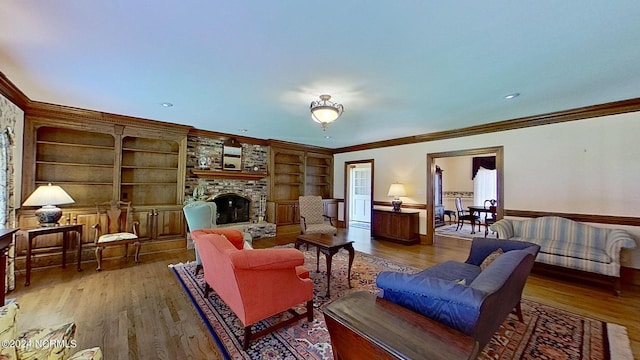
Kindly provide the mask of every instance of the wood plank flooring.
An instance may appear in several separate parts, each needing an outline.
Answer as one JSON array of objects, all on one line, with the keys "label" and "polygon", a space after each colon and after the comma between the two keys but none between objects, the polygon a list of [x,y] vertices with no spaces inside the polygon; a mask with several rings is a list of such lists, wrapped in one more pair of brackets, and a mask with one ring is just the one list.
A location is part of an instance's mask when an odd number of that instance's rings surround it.
[{"label": "wood plank flooring", "polygon": [[[105,259],[102,272],[95,272],[95,262],[83,263],[83,272],[76,272],[73,265],[64,269],[57,267],[32,272],[31,286],[24,287],[24,271],[17,274],[17,288],[6,297],[18,300],[21,309],[18,318],[18,330],[73,321],[77,323],[78,349],[101,346],[107,360],[116,359],[222,359],[220,352],[190,301],[167,266],[170,264],[194,260],[193,251],[181,250],[177,251],[141,255],[141,264],[135,264],[132,259]],[[564,280],[533,273],[524,290],[523,297],[597,319],[627,326],[635,358],[640,358],[640,287],[626,285],[620,298],[613,296],[611,289],[569,280]],[[423,268],[448,260],[464,261],[467,257],[470,241],[439,237],[433,246],[427,245],[410,246],[369,239],[368,230],[352,228],[348,231],[339,229],[354,242],[356,250]],[[254,241],[256,249],[294,241],[295,235]]]}]

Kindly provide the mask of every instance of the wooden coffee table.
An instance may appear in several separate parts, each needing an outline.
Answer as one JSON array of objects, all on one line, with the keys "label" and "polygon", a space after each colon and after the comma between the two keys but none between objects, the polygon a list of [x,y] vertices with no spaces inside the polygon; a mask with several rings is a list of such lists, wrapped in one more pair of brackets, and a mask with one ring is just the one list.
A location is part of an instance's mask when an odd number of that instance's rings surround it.
[{"label": "wooden coffee table", "polygon": [[336,360],[401,359],[457,360],[475,359],[480,349],[478,343],[472,338],[460,332],[394,303],[388,301],[368,292],[354,292],[341,297],[326,305],[323,310],[325,321],[330,334],[333,353]]},{"label": "wooden coffee table", "polygon": [[349,241],[344,238],[345,237],[322,234],[306,234],[297,236],[294,248],[299,249],[300,245],[305,244],[315,246],[317,250],[317,267],[316,271],[319,272],[319,255],[321,251],[324,255],[325,253],[327,272],[327,292],[326,297],[330,297],[330,283],[331,275],[332,257],[342,248],[346,249],[349,253],[348,275],[347,280],[350,289],[352,287],[350,282],[351,270],[355,252],[353,246],[353,241]]}]

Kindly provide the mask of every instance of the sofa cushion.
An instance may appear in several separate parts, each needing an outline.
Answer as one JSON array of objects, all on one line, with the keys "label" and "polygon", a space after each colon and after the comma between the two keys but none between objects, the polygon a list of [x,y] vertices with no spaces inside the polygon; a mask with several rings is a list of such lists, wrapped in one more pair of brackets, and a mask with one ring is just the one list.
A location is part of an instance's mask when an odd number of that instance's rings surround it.
[{"label": "sofa cushion", "polygon": [[27,331],[21,333],[18,337],[19,340],[24,340],[25,343],[47,343],[56,346],[42,347],[18,347],[16,350],[18,359],[37,359],[62,360],[66,358],[72,345],[72,341],[75,335],[76,326],[73,322],[51,327],[33,328]]},{"label": "sofa cushion", "polygon": [[518,237],[515,237],[511,240],[519,240],[534,243],[540,246],[540,253],[549,254],[598,262],[607,264],[612,262],[611,257],[607,254],[603,248],[583,246],[573,243],[564,242],[538,238],[526,239]]},{"label": "sofa cushion", "polygon": [[416,276],[424,276],[431,277],[454,282],[463,279],[465,280],[466,284],[470,284],[480,272],[480,268],[474,265],[453,261],[446,261],[424,270],[416,274]]},{"label": "sofa cushion", "polygon": [[96,347],[92,348],[79,351],[73,354],[68,360],[102,360],[103,356],[100,347]]},{"label": "sofa cushion", "polygon": [[[18,310],[18,306],[15,302],[4,306],[0,307],[0,340],[3,344],[13,340],[17,339],[16,322],[16,317]],[[10,347],[0,346],[0,359],[16,359],[16,352],[15,347]]]}]

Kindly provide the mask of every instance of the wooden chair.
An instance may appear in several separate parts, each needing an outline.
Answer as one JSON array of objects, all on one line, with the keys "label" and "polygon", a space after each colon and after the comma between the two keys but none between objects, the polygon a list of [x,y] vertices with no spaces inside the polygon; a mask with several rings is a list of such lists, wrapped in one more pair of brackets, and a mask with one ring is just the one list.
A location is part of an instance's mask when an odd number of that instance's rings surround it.
[{"label": "wooden chair", "polygon": [[125,245],[125,259],[128,255],[128,245],[132,244],[136,246],[135,257],[135,262],[139,263],[139,254],[141,245],[138,236],[138,232],[139,222],[134,222],[132,218],[131,202],[115,201],[96,203],[97,214],[99,222],[91,227],[95,230],[94,241],[96,247],[95,251],[97,262],[97,271],[101,271],[102,252],[105,247]]},{"label": "wooden chair", "polygon": [[495,199],[491,199],[489,200],[485,200],[484,204],[484,208],[489,210],[491,212],[487,213],[486,213],[484,221],[485,229],[485,237],[487,237],[489,230],[489,226],[496,222],[497,201]]},{"label": "wooden chair", "polygon": [[455,202],[457,210],[457,224],[456,231],[463,227],[465,219],[471,223],[471,233],[474,234],[474,228],[476,221],[480,226],[479,216],[471,214],[465,211],[462,204],[462,200],[460,197],[456,197]]},{"label": "wooden chair", "polygon": [[[299,199],[300,223],[302,234],[322,234],[337,235],[337,228],[333,226],[331,218],[323,214],[322,196],[300,196]],[[326,218],[330,221],[328,223],[324,222]]]}]

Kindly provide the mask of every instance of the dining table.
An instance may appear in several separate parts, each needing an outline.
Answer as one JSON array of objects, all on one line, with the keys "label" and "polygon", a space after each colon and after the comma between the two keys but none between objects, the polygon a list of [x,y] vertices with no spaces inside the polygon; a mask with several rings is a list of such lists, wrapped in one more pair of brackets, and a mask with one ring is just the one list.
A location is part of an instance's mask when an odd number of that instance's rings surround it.
[{"label": "dining table", "polygon": [[[479,206],[473,205],[475,206],[468,206],[469,212],[471,215],[475,215],[477,213],[478,217],[481,217],[482,213],[488,214],[492,214],[492,216],[495,220],[496,214],[496,208],[497,207],[493,206],[487,208],[483,206]],[[475,221],[473,219],[472,222],[472,232],[475,225]],[[478,231],[480,231],[480,227],[482,223],[483,222],[479,222],[478,225]]]}]

